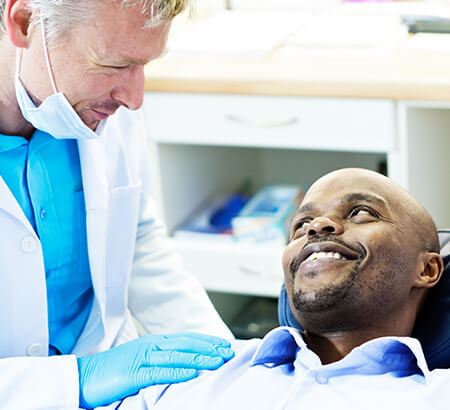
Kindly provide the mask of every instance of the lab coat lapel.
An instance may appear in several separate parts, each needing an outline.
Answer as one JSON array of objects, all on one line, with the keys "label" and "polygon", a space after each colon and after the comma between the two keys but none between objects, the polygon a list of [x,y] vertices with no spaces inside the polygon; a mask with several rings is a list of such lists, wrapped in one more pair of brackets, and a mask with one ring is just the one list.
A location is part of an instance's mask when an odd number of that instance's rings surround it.
[{"label": "lab coat lapel", "polygon": [[1,176],[0,177],[0,209],[1,209],[15,218],[24,225],[26,226],[30,233],[36,236],[33,228],[28,220],[19,204]]},{"label": "lab coat lapel", "polygon": [[105,315],[105,267],[108,197],[107,172],[104,143],[102,138],[95,139],[80,139],[78,142],[85,200],[88,248],[90,267],[95,298],[90,316],[86,325],[84,331],[77,344],[77,350],[86,347],[98,344],[105,335],[105,325],[104,321]]}]

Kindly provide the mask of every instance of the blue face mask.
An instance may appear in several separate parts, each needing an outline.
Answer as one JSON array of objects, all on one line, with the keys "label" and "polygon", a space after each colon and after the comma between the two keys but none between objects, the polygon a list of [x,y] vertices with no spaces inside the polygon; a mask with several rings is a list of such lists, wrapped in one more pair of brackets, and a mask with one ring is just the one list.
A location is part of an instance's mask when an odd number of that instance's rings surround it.
[{"label": "blue face mask", "polygon": [[17,101],[24,118],[33,125],[33,127],[49,134],[58,139],[87,139],[98,138],[98,133],[104,126],[104,121],[100,122],[97,128],[97,133],[90,129],[81,119],[65,97],[63,93],[57,91],[56,86],[50,66],[42,19],[41,17],[41,32],[48,73],[53,87],[54,94],[48,97],[37,107],[31,99],[21,81],[19,77],[21,61],[22,50],[17,50],[16,62],[15,87]]}]

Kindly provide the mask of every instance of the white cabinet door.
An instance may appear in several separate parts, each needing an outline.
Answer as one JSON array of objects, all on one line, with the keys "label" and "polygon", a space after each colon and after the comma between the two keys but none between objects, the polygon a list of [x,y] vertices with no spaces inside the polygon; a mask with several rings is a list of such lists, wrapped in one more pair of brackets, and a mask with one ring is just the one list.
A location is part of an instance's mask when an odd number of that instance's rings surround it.
[{"label": "white cabinet door", "polygon": [[147,93],[145,106],[146,116],[151,126],[151,136],[155,141],[167,143],[215,145],[253,147],[308,149],[363,152],[388,152],[395,144],[395,103],[388,100],[344,99],[328,98],[310,98],[191,94]]}]

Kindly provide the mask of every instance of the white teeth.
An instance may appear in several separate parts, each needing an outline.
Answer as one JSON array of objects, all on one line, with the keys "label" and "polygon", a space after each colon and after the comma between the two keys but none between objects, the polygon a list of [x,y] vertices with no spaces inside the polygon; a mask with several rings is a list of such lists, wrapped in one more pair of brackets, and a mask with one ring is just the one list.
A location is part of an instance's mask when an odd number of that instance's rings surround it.
[{"label": "white teeth", "polygon": [[304,261],[314,261],[320,259],[329,258],[341,260],[346,260],[347,258],[339,253],[337,252],[314,252]]}]

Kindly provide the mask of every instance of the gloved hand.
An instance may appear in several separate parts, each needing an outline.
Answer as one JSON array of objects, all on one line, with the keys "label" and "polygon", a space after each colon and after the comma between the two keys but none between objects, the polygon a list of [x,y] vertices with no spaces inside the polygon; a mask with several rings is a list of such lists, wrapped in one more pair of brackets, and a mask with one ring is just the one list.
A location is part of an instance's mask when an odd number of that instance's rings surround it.
[{"label": "gloved hand", "polygon": [[219,367],[234,356],[228,341],[220,338],[194,333],[166,335],[146,335],[137,339],[103,352],[77,358],[79,374],[80,394],[80,408],[91,408],[106,405],[135,393],[140,389],[150,385],[182,382],[195,378],[198,374],[198,370],[211,370]]}]

